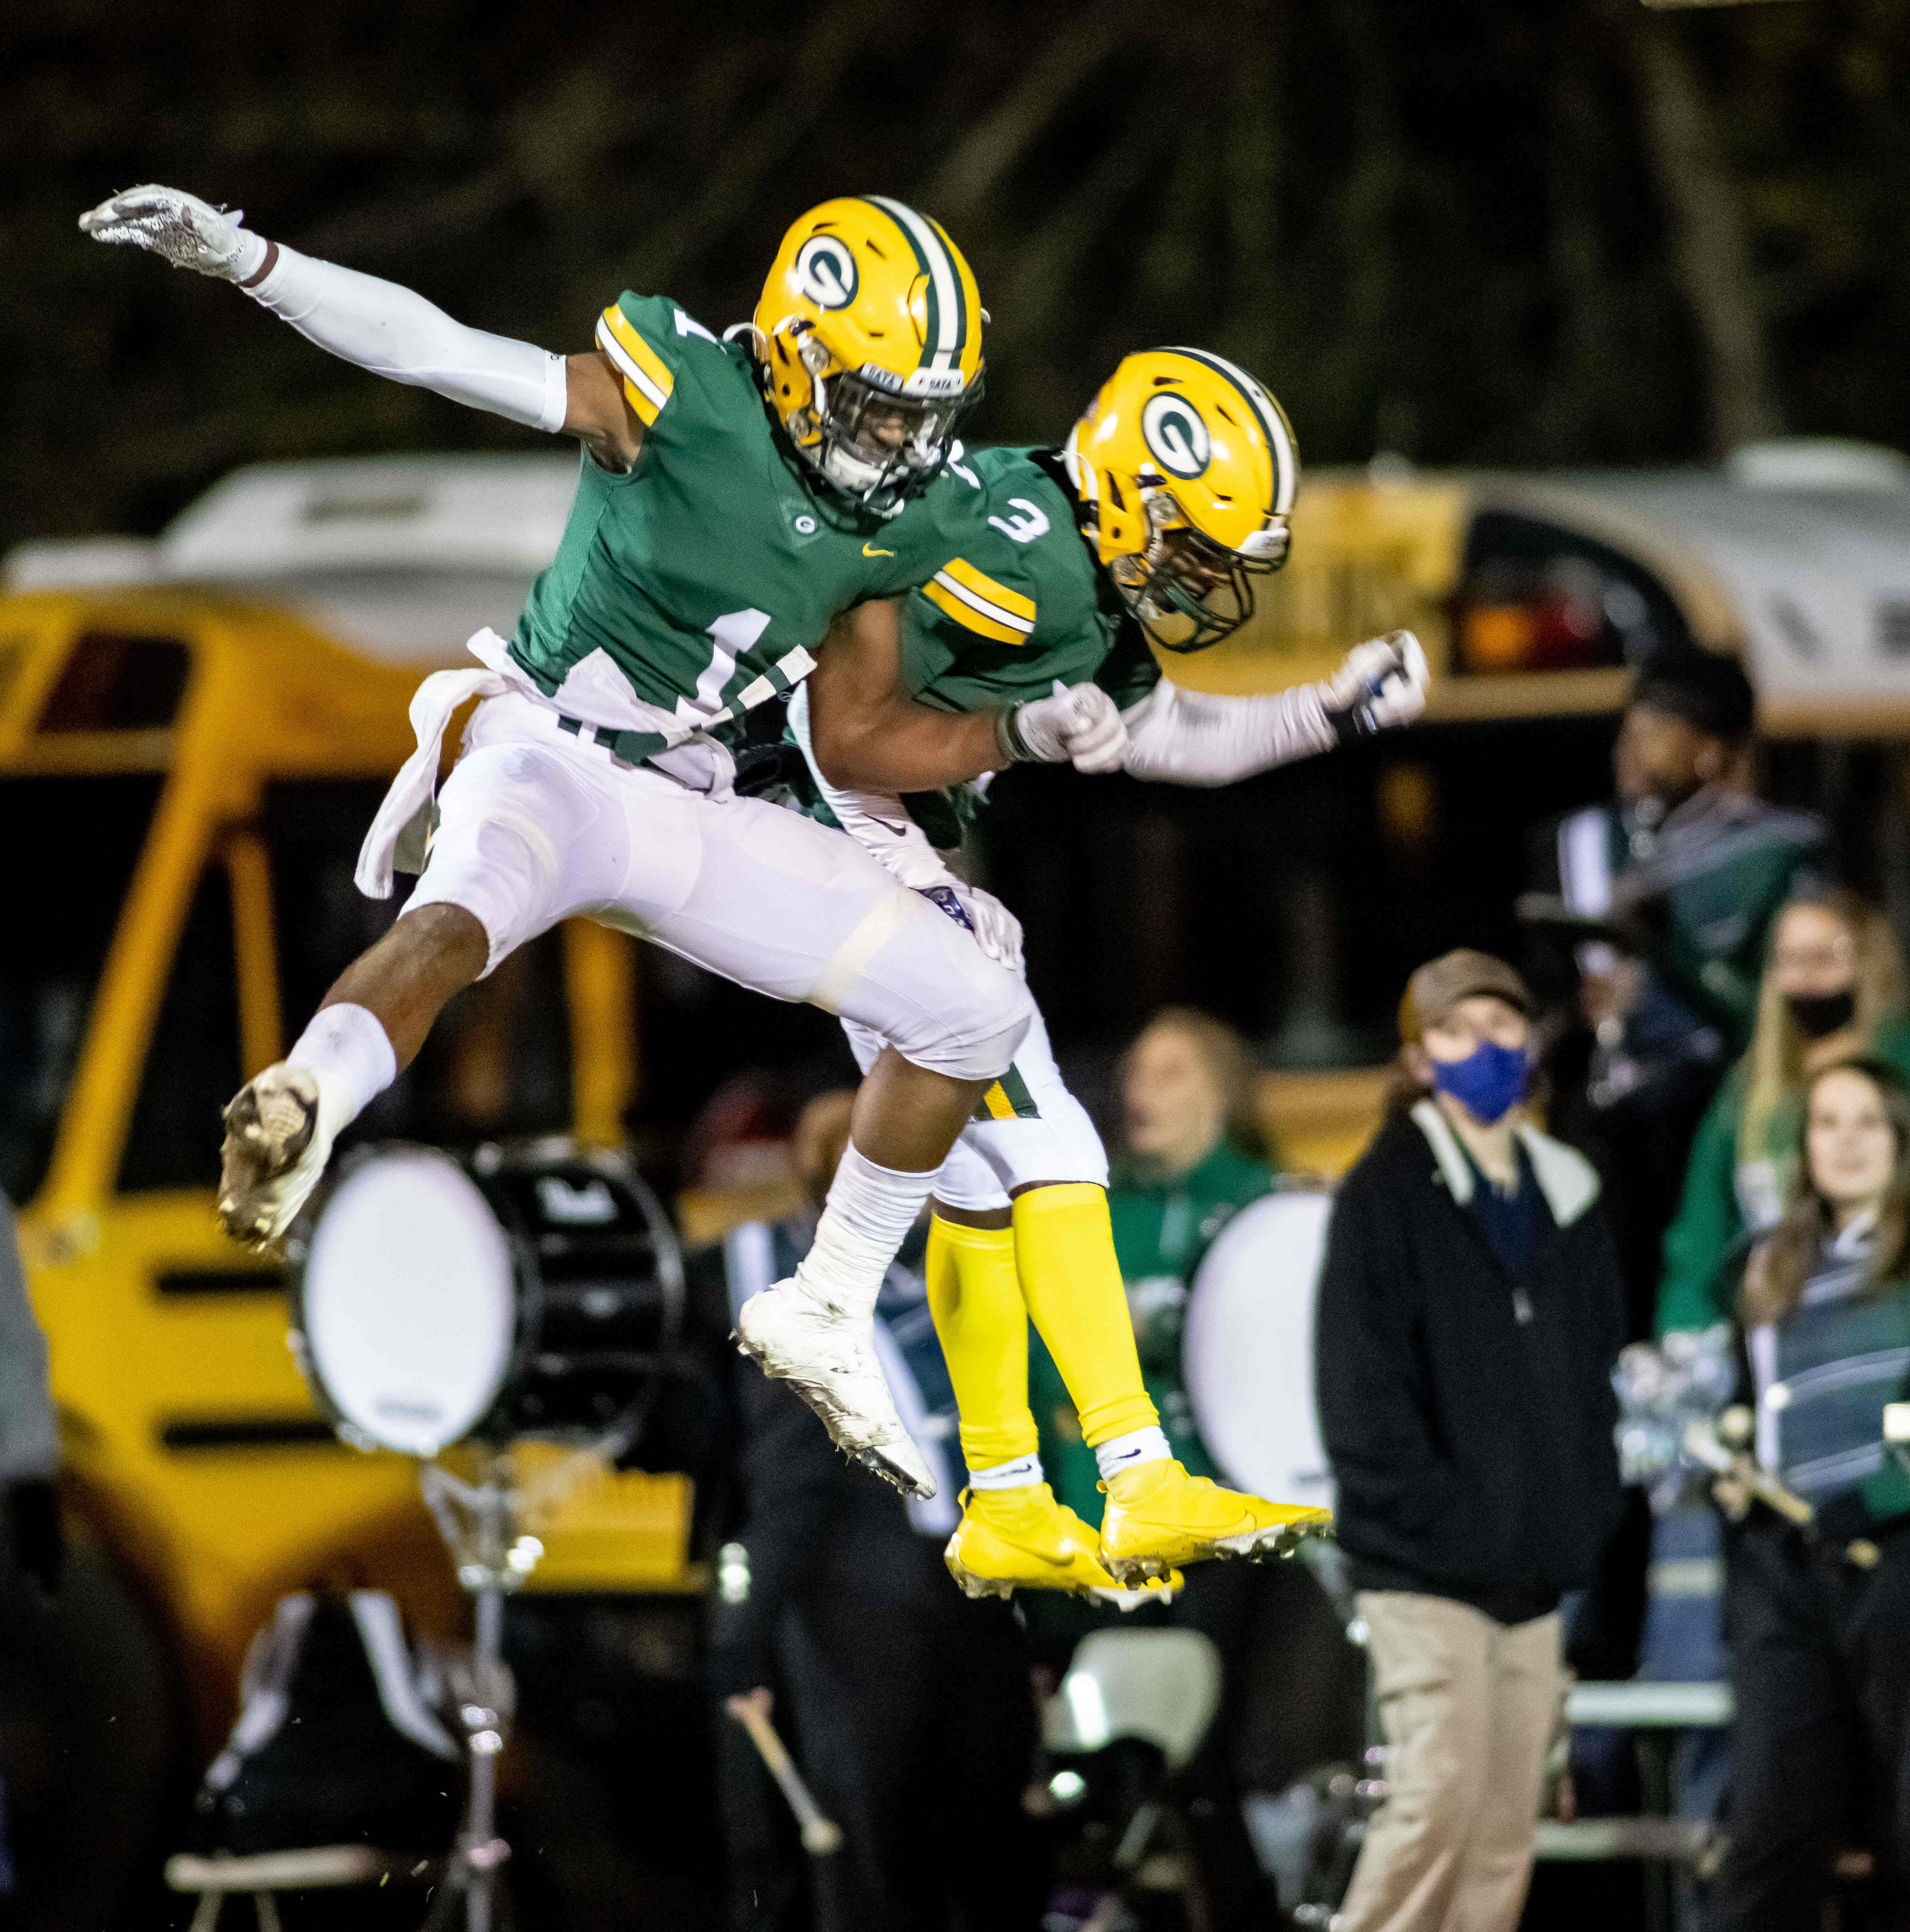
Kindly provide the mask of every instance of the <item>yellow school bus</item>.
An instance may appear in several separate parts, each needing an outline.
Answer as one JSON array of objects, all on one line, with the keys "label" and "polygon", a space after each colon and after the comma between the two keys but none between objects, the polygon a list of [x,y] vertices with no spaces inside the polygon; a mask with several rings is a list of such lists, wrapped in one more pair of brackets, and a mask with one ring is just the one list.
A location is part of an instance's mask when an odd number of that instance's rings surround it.
[{"label": "yellow school bus", "polygon": [[[286,1286],[280,1264],[228,1241],[213,1217],[220,1107],[244,1078],[279,1057],[331,977],[395,916],[352,889],[353,850],[385,784],[411,747],[406,704],[421,672],[456,657],[448,626],[510,620],[570,488],[568,464],[511,479],[510,522],[480,558],[451,559],[462,596],[430,609],[416,541],[394,548],[394,524],[440,519],[461,490],[467,524],[500,474],[481,463],[309,466],[238,480],[154,546],[44,547],[17,556],[0,608],[0,799],[10,847],[7,942],[0,953],[0,1178],[16,1202],[31,1296],[49,1342],[70,1524],[142,1606],[165,1670],[186,1688],[199,1762],[227,1720],[242,1649],[280,1594],[323,1577],[391,1587],[424,1627],[442,1629],[459,1616],[449,1567],[404,1459],[343,1448],[318,1415],[288,1349]],[[367,1121],[367,1133],[462,1143],[533,1132],[615,1144],[637,1074],[634,941],[580,921],[544,937],[458,1003],[420,1063]],[[550,1588],[685,1589],[697,1581],[686,1568],[688,1488],[679,1478],[604,1475],[572,1491],[535,1582]]]},{"label": "yellow school bus", "polygon": [[[1249,626],[1211,650],[1163,664],[1181,682],[1218,693],[1263,692],[1331,674],[1350,640],[1406,626],[1422,638],[1435,678],[1424,724],[1375,752],[1377,862],[1401,853],[1488,932],[1506,926],[1531,821],[1609,794],[1603,733],[1625,704],[1636,665],[1655,647],[1678,644],[1740,657],[1756,690],[1766,784],[1830,816],[1863,886],[1899,905],[1910,886],[1910,460],[1894,451],[1836,441],[1787,439],[1747,446],[1718,469],[1528,475],[1417,472],[1398,461],[1308,476],[1294,508],[1292,561],[1268,584]],[[1333,1174],[1357,1155],[1377,1120],[1384,1074],[1326,1068],[1265,1075],[1262,1099],[1270,1127],[1291,1165]],[[1425,937],[1414,919],[1363,923],[1366,959],[1396,939],[1386,968],[1393,998]],[[1345,926],[1348,895],[1374,895],[1375,872],[1357,866],[1322,884]],[[1438,862],[1439,827],[1462,820],[1468,852]],[[1318,982],[1351,969],[1328,950],[1308,991],[1331,1009]],[[1570,770],[1546,770],[1551,748],[1570,737]],[[1533,797],[1548,784],[1585,788],[1541,806]],[[1475,904],[1471,873],[1489,878],[1489,903]]]}]

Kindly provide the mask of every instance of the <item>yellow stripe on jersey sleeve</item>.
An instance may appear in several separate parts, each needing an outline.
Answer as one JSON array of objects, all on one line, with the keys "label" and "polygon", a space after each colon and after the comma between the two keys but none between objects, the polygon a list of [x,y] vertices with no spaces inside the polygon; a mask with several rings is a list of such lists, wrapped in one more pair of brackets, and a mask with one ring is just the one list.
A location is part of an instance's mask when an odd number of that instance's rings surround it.
[{"label": "yellow stripe on jersey sleeve", "polygon": [[605,309],[596,329],[597,344],[609,356],[622,374],[626,398],[646,427],[652,424],[673,393],[674,378],[666,364],[616,304]]},{"label": "yellow stripe on jersey sleeve", "polygon": [[982,636],[997,642],[1018,645],[1024,641],[1034,629],[1037,608],[1035,601],[1002,584],[959,557],[938,572],[932,581],[924,586],[924,594],[948,616]]}]

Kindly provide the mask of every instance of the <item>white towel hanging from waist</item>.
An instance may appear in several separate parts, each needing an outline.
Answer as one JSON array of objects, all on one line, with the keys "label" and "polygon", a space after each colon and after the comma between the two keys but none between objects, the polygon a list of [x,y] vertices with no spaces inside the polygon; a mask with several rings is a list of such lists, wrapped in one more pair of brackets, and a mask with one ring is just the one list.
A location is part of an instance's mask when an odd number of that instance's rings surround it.
[{"label": "white towel hanging from waist", "polygon": [[445,733],[456,710],[473,698],[487,698],[520,688],[530,690],[528,680],[514,675],[503,640],[487,628],[475,634],[467,647],[484,663],[484,668],[441,670],[426,677],[413,694],[408,712],[417,744],[389,787],[361,845],[355,872],[356,887],[366,896],[383,899],[392,893],[397,847],[405,828],[429,806],[434,794]]}]

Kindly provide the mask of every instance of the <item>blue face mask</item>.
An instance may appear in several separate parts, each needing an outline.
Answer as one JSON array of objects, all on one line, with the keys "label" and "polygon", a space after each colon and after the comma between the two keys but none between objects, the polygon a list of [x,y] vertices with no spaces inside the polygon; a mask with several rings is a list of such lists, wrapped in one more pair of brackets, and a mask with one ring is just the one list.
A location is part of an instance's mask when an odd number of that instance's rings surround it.
[{"label": "blue face mask", "polygon": [[1524,1097],[1529,1075],[1529,1058],[1525,1048],[1512,1048],[1485,1040],[1470,1054],[1457,1061],[1432,1060],[1434,1086],[1437,1091],[1449,1094],[1462,1102],[1476,1119],[1486,1124],[1495,1124]]}]

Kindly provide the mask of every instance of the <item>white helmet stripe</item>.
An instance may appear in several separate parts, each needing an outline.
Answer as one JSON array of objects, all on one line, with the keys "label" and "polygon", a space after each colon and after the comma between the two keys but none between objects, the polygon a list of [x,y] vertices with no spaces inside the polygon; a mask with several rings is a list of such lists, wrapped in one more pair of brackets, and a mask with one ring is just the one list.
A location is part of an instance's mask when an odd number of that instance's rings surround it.
[{"label": "white helmet stripe", "polygon": [[1098,477],[1093,466],[1081,456],[1078,448],[1079,427],[1078,421],[1070,430],[1061,452],[1064,467],[1072,484],[1083,504],[1092,506],[1099,501]]},{"label": "white helmet stripe", "polygon": [[939,370],[949,368],[958,350],[963,299],[959,275],[934,227],[914,210],[886,196],[870,196],[868,199],[885,210],[904,228],[928,270],[936,298],[937,330],[928,366]]},{"label": "white helmet stripe", "polygon": [[1188,356],[1219,371],[1234,383],[1255,409],[1274,457],[1276,499],[1273,513],[1283,515],[1291,512],[1297,484],[1298,464],[1291,436],[1281,412],[1261,384],[1237,365],[1210,351],[1177,346],[1169,352]]}]

